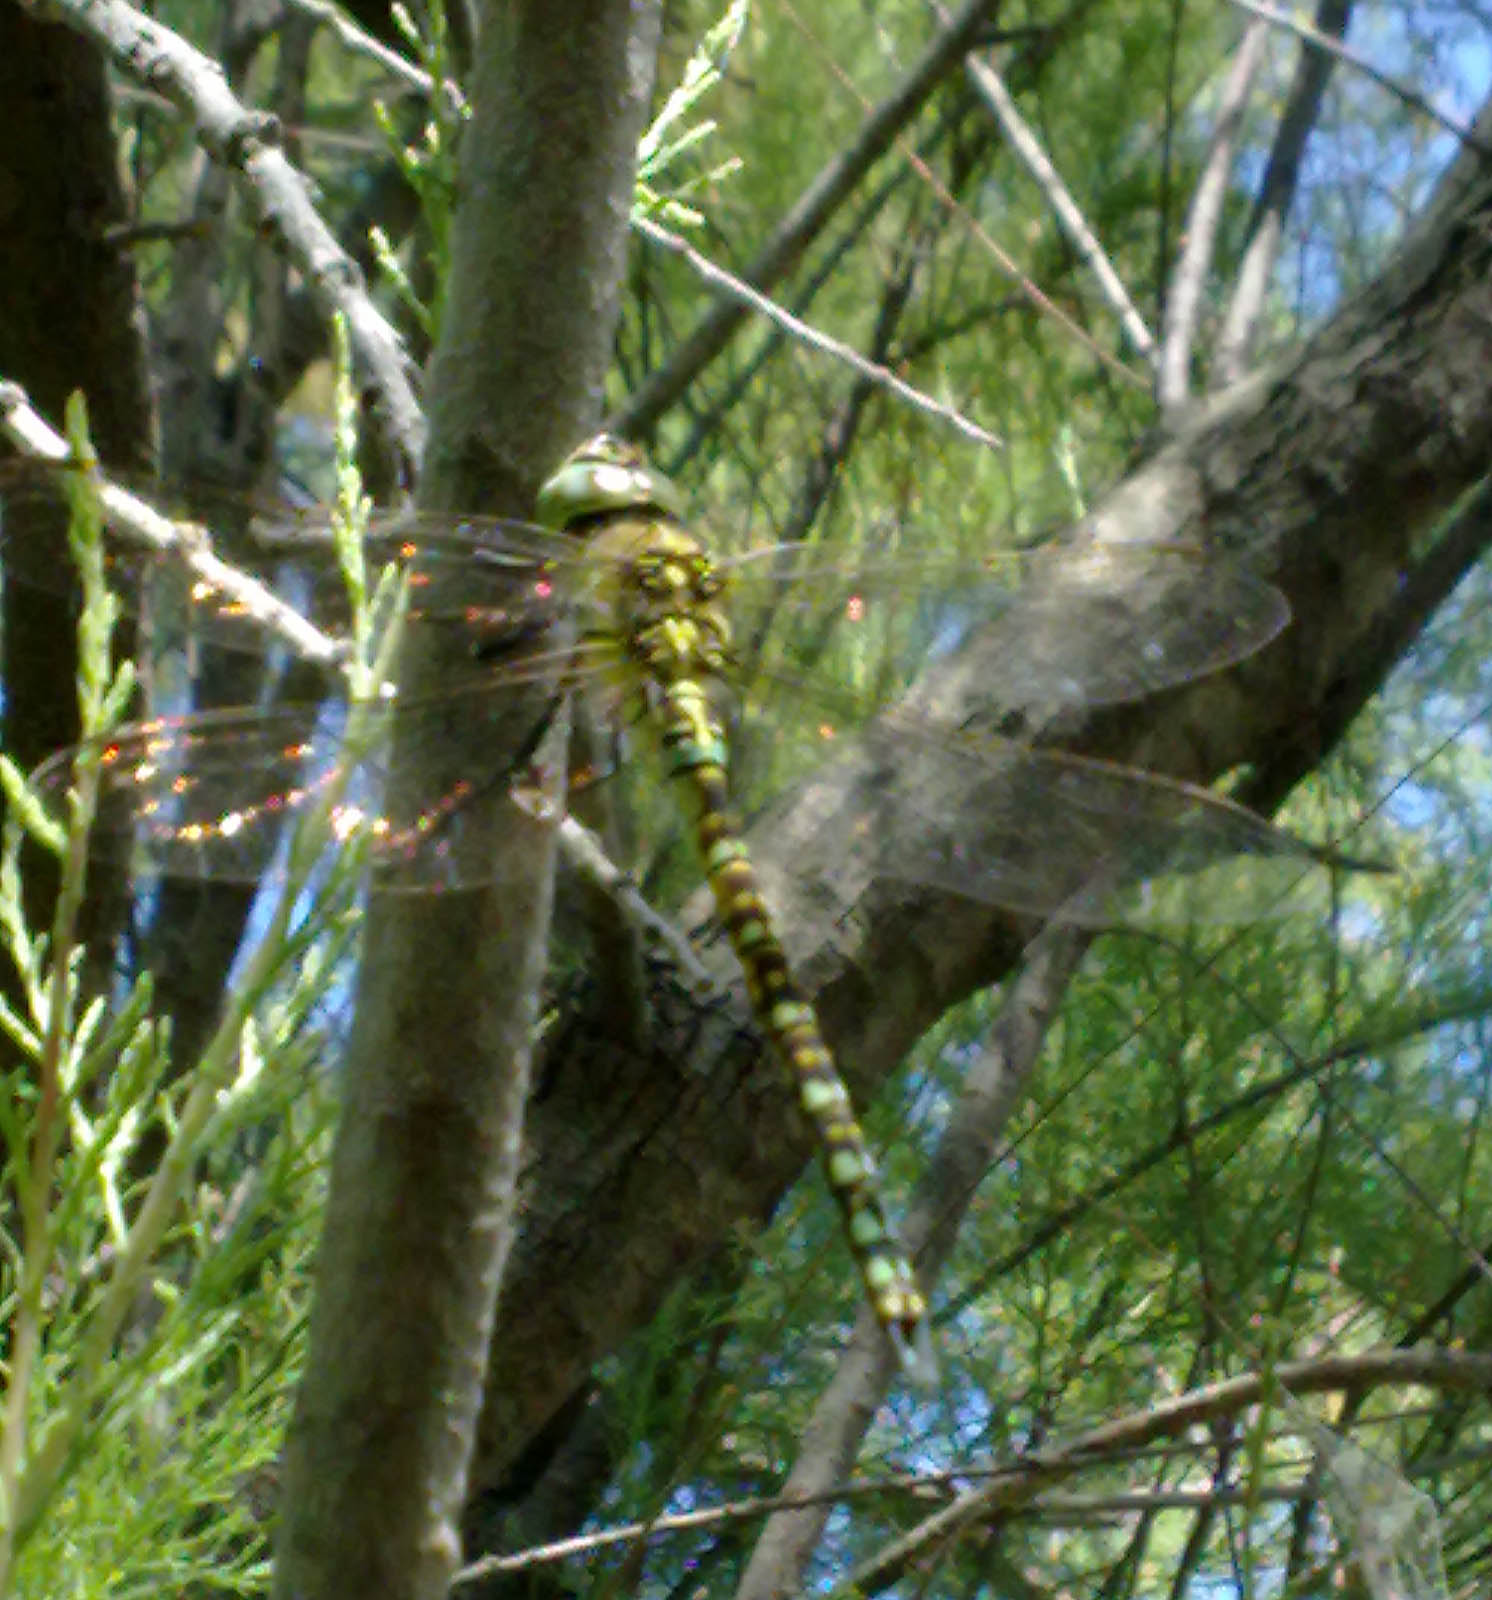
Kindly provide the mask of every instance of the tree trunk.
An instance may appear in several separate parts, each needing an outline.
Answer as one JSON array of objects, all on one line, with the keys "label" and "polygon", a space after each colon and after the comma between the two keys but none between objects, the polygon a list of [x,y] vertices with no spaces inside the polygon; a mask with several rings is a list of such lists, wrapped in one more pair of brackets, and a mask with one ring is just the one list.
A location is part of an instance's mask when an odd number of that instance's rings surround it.
[{"label": "tree trunk", "polygon": [[[443,1596],[461,1551],[457,1531],[485,1372],[497,1284],[508,1255],[530,1054],[547,947],[554,834],[499,797],[477,818],[499,882],[491,890],[422,902],[375,894],[370,905],[305,1375],[288,1450],[275,1593],[288,1598]],[[625,0],[572,0],[566,4],[491,3],[481,20],[474,117],[466,132],[449,307],[434,366],[425,502],[518,514],[531,507],[542,474],[595,419],[616,322],[634,163],[656,57],[659,9]],[[463,752],[483,730],[464,725],[457,705],[449,748],[422,754],[466,772]],[[444,682],[438,649],[406,663],[409,688]],[[539,704],[511,713],[539,718]]]}]

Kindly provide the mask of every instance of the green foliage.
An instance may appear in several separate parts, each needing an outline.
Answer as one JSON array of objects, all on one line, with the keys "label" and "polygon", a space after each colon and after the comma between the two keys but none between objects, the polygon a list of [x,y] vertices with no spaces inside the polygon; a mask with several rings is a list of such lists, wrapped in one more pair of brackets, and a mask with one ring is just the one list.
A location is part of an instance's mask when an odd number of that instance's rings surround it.
[{"label": "green foliage", "polygon": [[[421,7],[422,26],[406,6],[394,4],[389,16],[431,85],[438,86],[429,98],[429,110],[414,138],[402,137],[394,116],[380,100],[373,103],[374,118],[388,144],[399,171],[416,196],[428,235],[427,245],[436,263],[448,262],[450,233],[458,188],[457,162],[460,135],[470,110],[449,76],[452,67],[448,24],[442,0],[431,0]],[[387,233],[375,223],[370,230],[370,240],[382,272],[402,304],[414,316],[422,332],[433,343],[439,332],[445,280],[444,269],[435,275],[435,299],[427,306]]]},{"label": "green foliage", "polygon": [[[1337,914],[1175,940],[1106,937],[1091,954],[977,1193],[938,1298],[947,1389],[935,1404],[898,1397],[881,1412],[859,1470],[925,1472],[995,1464],[1215,1378],[1411,1338],[1484,1349],[1492,1326],[1474,1270],[1489,1237],[1487,1145],[1490,614],[1479,574],[1284,820],[1399,867],[1395,877],[1343,879]],[[70,814],[52,817],[0,754],[10,832],[0,864],[0,927],[19,999],[0,1002],[6,1413],[0,1488],[15,1539],[10,1592],[41,1595],[258,1593],[265,1585],[273,1470],[295,1378],[328,1139],[327,1020],[357,919],[335,896],[298,923],[286,902],[200,1064],[175,1059],[146,984],[92,973],[76,942],[94,746],[85,746]],[[652,428],[660,462],[678,474],[726,554],[786,538],[849,566],[870,557],[991,557],[1027,546],[1099,502],[1154,423],[1150,392],[1043,193],[954,74],[769,294],[1005,441],[987,451],[762,321],[736,339]],[[742,1236],[597,1375],[611,1470],[573,1520],[654,1516],[774,1489],[783,1479],[858,1303],[830,1202],[810,1172],[761,1235]],[[900,81],[928,37],[927,7],[804,0],[787,10],[689,0],[669,6],[661,101],[642,149],[635,208],[681,228],[720,265],[742,273]],[[1229,11],[1112,0],[1053,17],[1005,10],[991,56],[1152,329],[1158,324],[1237,34]],[[1303,1429],[1279,1407],[1258,1407],[1167,1448],[1094,1460],[1084,1493],[1237,1489],[1232,1507],[1101,1508],[1063,1523],[1011,1516],[942,1553],[917,1591],[1068,1592],[1102,1568],[1109,1595],[1162,1596],[1181,1572],[1270,1593],[1288,1554],[1293,1512],[1268,1493],[1305,1475]],[[1305,323],[1374,270],[1435,169],[1434,141],[1359,78],[1338,75],[1264,318],[1262,359],[1288,351]],[[439,328],[463,109],[455,94],[378,118],[383,145],[362,144],[376,71],[328,49],[310,73],[306,123],[336,137],[298,151],[334,218],[362,207],[384,152],[417,197],[419,221],[375,236],[384,290],[426,338]],[[825,642],[785,608],[760,620],[761,693],[743,706],[741,765],[766,795],[817,767],[830,714],[843,732],[910,680],[933,645],[906,603]],[[1002,996],[981,993],[944,1018],[867,1124],[894,1194],[911,1193],[989,1036]],[[1422,1414],[1374,1398],[1360,1431],[1438,1490],[1462,1530],[1468,1593],[1484,1587],[1486,1410],[1426,1397]],[[726,1592],[756,1536],[753,1520],[572,1564],[567,1582],[621,1593]],[[717,300],[684,263],[637,244],[613,384],[618,404]],[[74,547],[84,584],[78,699],[90,737],[120,717],[132,680],[107,657],[111,613],[85,493]],[[1204,316],[1216,324],[1295,55],[1275,40],[1223,218]],[[639,867],[650,897],[671,910],[694,883],[672,797],[645,758],[608,787],[656,850]],[[197,172],[187,128],[147,106],[126,129],[144,223],[175,222]],[[889,1492],[832,1521],[813,1581],[828,1583],[928,1512],[929,1499]],[[217,236],[222,360],[254,347],[259,245],[227,229]],[[356,537],[344,539],[364,694],[377,693],[387,595],[355,568]],[[335,402],[345,533],[359,526],[354,406],[344,360]],[[453,67],[439,6],[399,25],[420,66],[439,83]],[[63,875],[56,921],[33,927],[21,903],[27,849]],[[189,247],[144,237],[138,247],[152,304],[164,304]],[[781,681],[812,671],[841,685],[830,706],[777,696]],[[192,4],[164,14],[208,43],[212,18]],[[1318,1522],[1301,1535],[1308,1575],[1327,1548]]]},{"label": "green foliage", "polygon": [[[0,1090],[6,1153],[0,1298],[7,1349],[4,1438],[0,1461],[0,1593],[144,1595],[194,1585],[200,1593],[254,1593],[264,1577],[268,1532],[263,1479],[279,1448],[296,1369],[329,1132],[330,1088],[316,1064],[326,1045],[317,1010],[343,969],[357,924],[350,901],[359,853],[341,848],[331,875],[309,896],[309,873],[326,857],[335,792],[303,820],[257,945],[247,956],[200,1062],[174,1061],[169,1034],[151,1015],[151,983],[143,977],[111,1004],[89,992],[78,932],[100,764],[132,680],[109,662],[109,638],[118,605],[106,587],[99,516],[87,472],[74,474],[71,543],[83,586],[77,687],[85,741],[76,749],[66,818],[54,818],[11,770],[12,806],[0,869],[0,924],[25,1013],[6,1005],[0,1019],[12,1045]],[[364,504],[349,452],[342,456],[345,573],[362,653],[354,679],[376,697],[393,637],[371,627],[386,598],[370,595],[361,568]],[[63,863],[51,932],[32,931],[21,895],[27,833]],[[89,461],[80,415],[74,419],[76,453]],[[340,387],[344,425],[354,413],[345,375]]]},{"label": "green foliage", "polygon": [[729,60],[747,26],[750,0],[732,0],[719,20],[706,31],[687,63],[680,83],[668,96],[638,143],[635,209],[675,226],[698,227],[704,217],[688,203],[687,196],[715,190],[740,169],[739,157],[729,156],[712,167],[700,168],[694,159],[718,129],[712,120],[685,123],[722,80]]}]

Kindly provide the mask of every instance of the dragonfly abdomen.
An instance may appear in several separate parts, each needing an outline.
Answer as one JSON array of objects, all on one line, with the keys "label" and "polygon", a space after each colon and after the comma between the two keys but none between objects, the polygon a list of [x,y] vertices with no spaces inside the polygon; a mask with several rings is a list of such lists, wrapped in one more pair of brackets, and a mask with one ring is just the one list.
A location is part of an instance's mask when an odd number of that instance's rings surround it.
[{"label": "dragonfly abdomen", "polygon": [[603,436],[576,451],[542,490],[539,501],[539,521],[566,532],[582,532],[597,565],[593,590],[658,732],[669,772],[695,798],[694,832],[710,889],[745,978],[756,1017],[796,1087],[799,1104],[817,1133],[824,1165],[868,1298],[905,1368],[921,1378],[933,1370],[927,1303],[882,1204],[874,1161],[808,999],[796,982],[770,921],[756,874],[729,809],[726,728],[712,701],[712,688],[730,664],[731,633],[720,602],[725,581],[704,547],[684,526],[681,496],[665,477],[653,471],[636,448]]},{"label": "dragonfly abdomen", "polygon": [[772,926],[754,867],[730,811],[728,780],[723,760],[724,732],[708,713],[708,697],[700,686],[687,681],[656,686],[655,711],[673,774],[694,796],[696,842],[720,919],[742,969],[757,1020],[790,1075],[801,1108],[817,1132],[825,1175],[843,1216],[845,1229],[871,1306],[906,1367],[925,1371],[931,1361],[927,1303],[884,1209],[873,1158],[846,1089],[821,1034],[813,1008],[794,977]]}]

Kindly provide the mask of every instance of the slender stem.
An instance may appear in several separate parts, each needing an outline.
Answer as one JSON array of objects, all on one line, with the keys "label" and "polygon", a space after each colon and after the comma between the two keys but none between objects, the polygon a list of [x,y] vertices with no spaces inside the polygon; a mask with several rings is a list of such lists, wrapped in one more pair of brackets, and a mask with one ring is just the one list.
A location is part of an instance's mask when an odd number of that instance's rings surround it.
[{"label": "slender stem", "polygon": [[80,768],[66,863],[53,922],[44,1034],[37,1060],[38,1096],[30,1151],[21,1184],[21,1273],[0,1445],[0,1594],[8,1588],[15,1551],[18,1501],[28,1438],[27,1422],[44,1317],[44,1291],[53,1251],[51,1202],[53,1171],[61,1141],[63,1092],[61,1063],[68,1036],[71,959],[86,876],[87,828],[78,821],[92,815],[97,786],[97,768],[84,762]]},{"label": "slender stem", "polygon": [[[177,1117],[171,1139],[152,1178],[143,1203],[78,1346],[64,1403],[49,1419],[15,1496],[10,1530],[30,1528],[60,1479],[77,1436],[91,1415],[103,1371],[132,1306],[138,1285],[156,1254],[176,1212],[205,1132],[219,1109],[219,1094],[229,1079],[238,1056],[243,1027],[262,996],[282,969],[292,913],[329,836],[328,820],[342,798],[343,784],[332,784],[293,842],[285,881],[265,931],[196,1070],[193,1084]],[[355,714],[349,728],[349,743],[364,736],[365,717]],[[349,760],[343,768],[349,773],[357,764]]]}]

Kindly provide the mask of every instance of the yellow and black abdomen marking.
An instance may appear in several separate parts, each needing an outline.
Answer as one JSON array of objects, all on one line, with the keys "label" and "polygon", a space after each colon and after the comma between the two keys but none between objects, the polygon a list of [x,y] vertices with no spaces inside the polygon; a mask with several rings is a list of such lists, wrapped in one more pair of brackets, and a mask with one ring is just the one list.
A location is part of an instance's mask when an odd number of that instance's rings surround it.
[{"label": "yellow and black abdomen marking", "polygon": [[922,1378],[933,1370],[927,1304],[884,1209],[872,1156],[806,996],[793,977],[769,919],[756,876],[729,810],[726,731],[710,700],[711,687],[730,664],[730,631],[720,601],[723,582],[704,547],[684,526],[679,492],[632,445],[603,435],[575,452],[546,484],[539,498],[539,520],[585,539],[594,561],[592,595],[616,650],[623,678],[639,691],[659,731],[670,774],[693,795],[695,834],[710,888],[741,967],[757,1019],[794,1081],[800,1105],[817,1131],[823,1163],[872,1307],[907,1369]]},{"label": "yellow and black abdomen marking", "polygon": [[874,1162],[844,1085],[821,1035],[813,1008],[792,974],[784,951],[772,927],[755,872],[730,811],[724,735],[701,684],[686,680],[658,685],[655,709],[669,772],[694,795],[696,840],[717,910],[744,973],[755,1016],[793,1080],[801,1107],[817,1131],[826,1178],[843,1215],[846,1232],[870,1302],[905,1366],[925,1369],[930,1359],[926,1301],[883,1207]]}]

